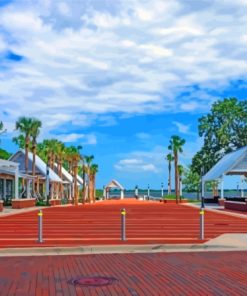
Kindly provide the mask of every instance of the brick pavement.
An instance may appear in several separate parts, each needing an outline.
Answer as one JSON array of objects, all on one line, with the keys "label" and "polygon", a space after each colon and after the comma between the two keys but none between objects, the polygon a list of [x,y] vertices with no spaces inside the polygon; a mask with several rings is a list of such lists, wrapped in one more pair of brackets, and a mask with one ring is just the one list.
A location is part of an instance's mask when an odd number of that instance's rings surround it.
[{"label": "brick pavement", "polygon": [[[161,295],[184,296],[215,295],[220,296],[237,296],[246,295],[247,287],[247,252],[218,252],[196,253],[186,253],[126,254],[77,255],[73,256],[17,257],[0,258],[0,296],[51,296],[55,295],[66,296],[80,295],[117,296],[143,296]],[[102,276],[113,277],[117,280],[111,285],[103,287],[83,287],[71,285],[69,280],[84,276]]]},{"label": "brick pavement", "polygon": [[[161,244],[202,243],[198,240],[199,236],[199,209],[173,204],[166,204],[155,202],[125,201],[107,201],[91,205],[85,205],[76,207],[72,206],[68,207],[53,207],[45,209],[43,217],[44,223],[44,244],[41,246],[71,246],[94,245],[121,244],[120,237],[120,208],[125,207],[127,211],[126,217],[127,221],[126,232],[128,241],[122,244]],[[38,246],[37,242],[37,211],[34,211],[0,218],[0,247],[17,247]],[[205,232],[206,240],[214,238],[223,233],[247,233],[247,219],[232,216],[225,214],[206,211],[205,218]]]}]

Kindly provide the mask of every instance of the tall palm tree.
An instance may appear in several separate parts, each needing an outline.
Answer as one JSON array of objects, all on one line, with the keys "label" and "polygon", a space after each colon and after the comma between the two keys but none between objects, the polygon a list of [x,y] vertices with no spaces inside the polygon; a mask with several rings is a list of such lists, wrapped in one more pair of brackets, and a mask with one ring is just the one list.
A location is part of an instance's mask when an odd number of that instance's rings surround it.
[{"label": "tall palm tree", "polygon": [[16,124],[16,128],[24,138],[25,140],[25,171],[27,175],[28,173],[28,154],[30,142],[30,138],[32,130],[33,118],[24,117],[20,117],[17,121]]},{"label": "tall palm tree", "polygon": [[[91,184],[90,179],[90,169],[92,162],[94,158],[94,156],[92,155],[90,156],[86,156],[84,157],[86,164],[86,171],[88,178],[87,177],[88,181],[88,188],[90,188],[91,185],[90,182]],[[89,202],[91,202],[91,197],[90,195],[88,196]],[[89,189],[88,191],[89,194]],[[85,193],[86,195],[86,192]]]},{"label": "tall palm tree", "polygon": [[25,147],[25,138],[22,133],[21,135],[20,133],[20,135],[16,137],[12,137],[14,138],[12,139],[15,144],[19,146],[20,149],[24,149]]},{"label": "tall palm tree", "polygon": [[171,193],[171,164],[174,159],[173,155],[170,153],[168,153],[166,158],[168,162],[168,175],[169,173],[168,180],[168,195],[172,194]]},{"label": "tall palm tree", "polygon": [[179,182],[179,191],[180,201],[181,203],[182,193],[182,177],[184,173],[184,167],[182,165],[178,165]]},{"label": "tall palm tree", "polygon": [[[32,139],[32,152],[33,156],[32,169],[32,174],[34,178],[35,176],[35,172],[36,156],[37,150],[36,152],[37,146],[37,138],[40,132],[40,129],[42,125],[41,121],[37,119],[33,119],[32,122],[31,131],[30,135]],[[33,179],[33,191],[35,191],[35,183]]]},{"label": "tall palm tree", "polygon": [[90,188],[89,193],[90,191],[90,200],[92,197],[93,202],[95,202],[95,187],[96,179],[96,175],[98,171],[98,165],[96,164],[92,164],[90,168],[90,186],[91,184]]},{"label": "tall palm tree", "polygon": [[175,185],[176,201],[178,204],[179,200],[179,180],[178,163],[179,153],[183,153],[183,149],[182,148],[186,141],[178,136],[172,136],[170,140],[170,145],[169,143],[168,149],[172,151],[173,153],[174,160],[175,178]]},{"label": "tall palm tree", "polygon": [[[45,184],[49,187],[50,187],[49,176],[49,170],[51,166],[52,160],[54,157],[56,150],[57,140],[55,139],[45,139],[40,145],[39,143],[37,148],[39,156],[45,161],[47,166],[46,169],[47,173],[46,180],[47,183]],[[46,200],[48,206],[49,204],[49,199],[50,201],[51,193],[49,189],[47,193],[46,191]]]}]

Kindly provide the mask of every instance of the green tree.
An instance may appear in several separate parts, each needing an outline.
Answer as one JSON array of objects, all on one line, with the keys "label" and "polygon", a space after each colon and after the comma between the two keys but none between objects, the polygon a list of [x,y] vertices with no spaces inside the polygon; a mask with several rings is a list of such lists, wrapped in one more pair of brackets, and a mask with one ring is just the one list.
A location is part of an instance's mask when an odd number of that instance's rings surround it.
[{"label": "green tree", "polygon": [[4,129],[4,126],[2,121],[0,121],[0,135],[4,133],[5,131],[6,133],[6,129]]},{"label": "green tree", "polygon": [[5,150],[0,148],[0,159],[8,160],[10,158],[11,154],[10,152],[9,154],[9,152]]},{"label": "green tree", "polygon": [[25,143],[25,171],[27,175],[28,173],[28,154],[30,142],[30,139],[32,130],[33,118],[23,117],[21,117],[17,120],[16,125],[16,130],[18,130],[19,131],[21,136],[20,138],[24,139]]},{"label": "green tree", "polygon": [[184,190],[187,192],[196,192],[197,194],[197,198],[199,201],[199,195],[201,187],[201,180],[200,175],[196,172],[194,172],[189,166],[189,169],[185,170],[184,175],[183,182],[184,186]]},{"label": "green tree", "polygon": [[[90,182],[91,184],[90,179],[90,170],[92,162],[94,158],[94,156],[92,155],[88,156],[84,156],[85,162],[85,170],[87,175],[88,187],[89,189],[91,185]],[[92,202],[90,194],[89,193],[88,200],[89,198],[89,202]],[[85,191],[84,195],[85,193],[84,200],[86,197],[86,189]]]},{"label": "green tree", "polygon": [[[32,122],[31,130],[30,134],[31,138],[32,152],[33,156],[32,169],[32,175],[35,176],[36,155],[37,151],[37,138],[40,132],[40,129],[42,125],[41,121],[37,119],[33,119]],[[35,182],[33,182],[33,191],[35,191]]]},{"label": "green tree", "polygon": [[90,175],[89,177],[90,181],[90,185],[89,192],[90,198],[88,199],[93,200],[94,203],[95,201],[95,189],[96,175],[98,171],[98,165],[96,164],[92,164],[90,168]]},{"label": "green tree", "polygon": [[178,165],[179,182],[179,195],[180,201],[181,203],[182,193],[182,183],[184,172],[184,167],[182,165]]},{"label": "green tree", "polygon": [[174,162],[174,158],[172,154],[170,153],[168,153],[166,158],[168,162],[168,195],[172,194],[171,193],[171,164],[173,160]]},{"label": "green tree", "polygon": [[227,153],[239,148],[247,145],[247,100],[239,101],[235,98],[225,98],[224,100],[215,102],[212,107],[209,113],[199,119],[199,136],[204,138],[204,143],[202,148],[194,157],[192,161],[192,170],[200,174],[203,165],[204,169],[204,174]]},{"label": "green tree", "polygon": [[175,186],[176,200],[177,204],[179,200],[179,174],[178,167],[179,153],[180,153],[184,152],[182,148],[186,141],[178,136],[172,136],[170,140],[170,145],[169,143],[168,149],[173,152],[174,161],[175,179]]}]

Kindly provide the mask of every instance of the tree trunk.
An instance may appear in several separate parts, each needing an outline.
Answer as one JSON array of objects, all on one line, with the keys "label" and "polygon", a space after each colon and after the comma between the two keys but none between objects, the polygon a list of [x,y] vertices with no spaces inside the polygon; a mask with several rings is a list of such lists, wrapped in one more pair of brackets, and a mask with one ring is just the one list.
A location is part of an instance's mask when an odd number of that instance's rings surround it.
[{"label": "tree trunk", "polygon": [[86,200],[86,177],[85,168],[83,165],[83,174],[82,179],[83,177],[83,183],[82,196],[83,204],[85,204]]},{"label": "tree trunk", "polygon": [[[35,177],[35,173],[36,173],[35,171],[36,155],[36,145],[34,144],[32,148],[33,157],[32,166],[32,176]],[[33,192],[35,192],[35,178],[33,180]]]},{"label": "tree trunk", "polygon": [[168,171],[169,170],[168,186],[168,195],[171,195],[171,165],[169,161]]},{"label": "tree trunk", "polygon": [[74,205],[77,206],[78,206],[78,194],[77,181],[78,167],[77,163],[74,167]]},{"label": "tree trunk", "polygon": [[28,154],[29,148],[28,150],[29,146],[29,139],[26,138],[25,147],[25,173],[28,174]]},{"label": "tree trunk", "polygon": [[176,200],[177,205],[179,201],[179,186],[178,184],[179,180],[178,165],[178,157],[177,152],[174,153],[174,157],[175,173],[175,188]]}]

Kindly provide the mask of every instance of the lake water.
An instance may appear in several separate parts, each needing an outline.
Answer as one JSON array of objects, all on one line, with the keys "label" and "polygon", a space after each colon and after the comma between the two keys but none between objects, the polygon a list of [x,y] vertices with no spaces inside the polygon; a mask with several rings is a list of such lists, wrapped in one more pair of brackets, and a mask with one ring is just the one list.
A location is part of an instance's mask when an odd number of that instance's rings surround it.
[{"label": "lake water", "polygon": [[[234,190],[224,190],[224,196],[227,197],[235,197],[239,196],[240,198],[241,194],[240,191]],[[161,190],[150,190],[150,197],[157,199],[161,198]],[[193,193],[183,192],[183,196],[188,199],[197,199],[197,193]],[[128,190],[124,192],[125,197],[132,197],[135,195],[135,191],[133,190]],[[120,196],[120,191],[116,190],[110,192],[110,197],[119,196]],[[146,195],[148,194],[147,190],[139,190],[138,193],[140,195]],[[205,197],[213,197],[212,192],[206,192],[205,195]],[[168,195],[167,194],[167,191],[164,191],[164,196]],[[171,194],[175,194],[174,190]],[[245,197],[247,195],[246,191],[245,193]]]}]

